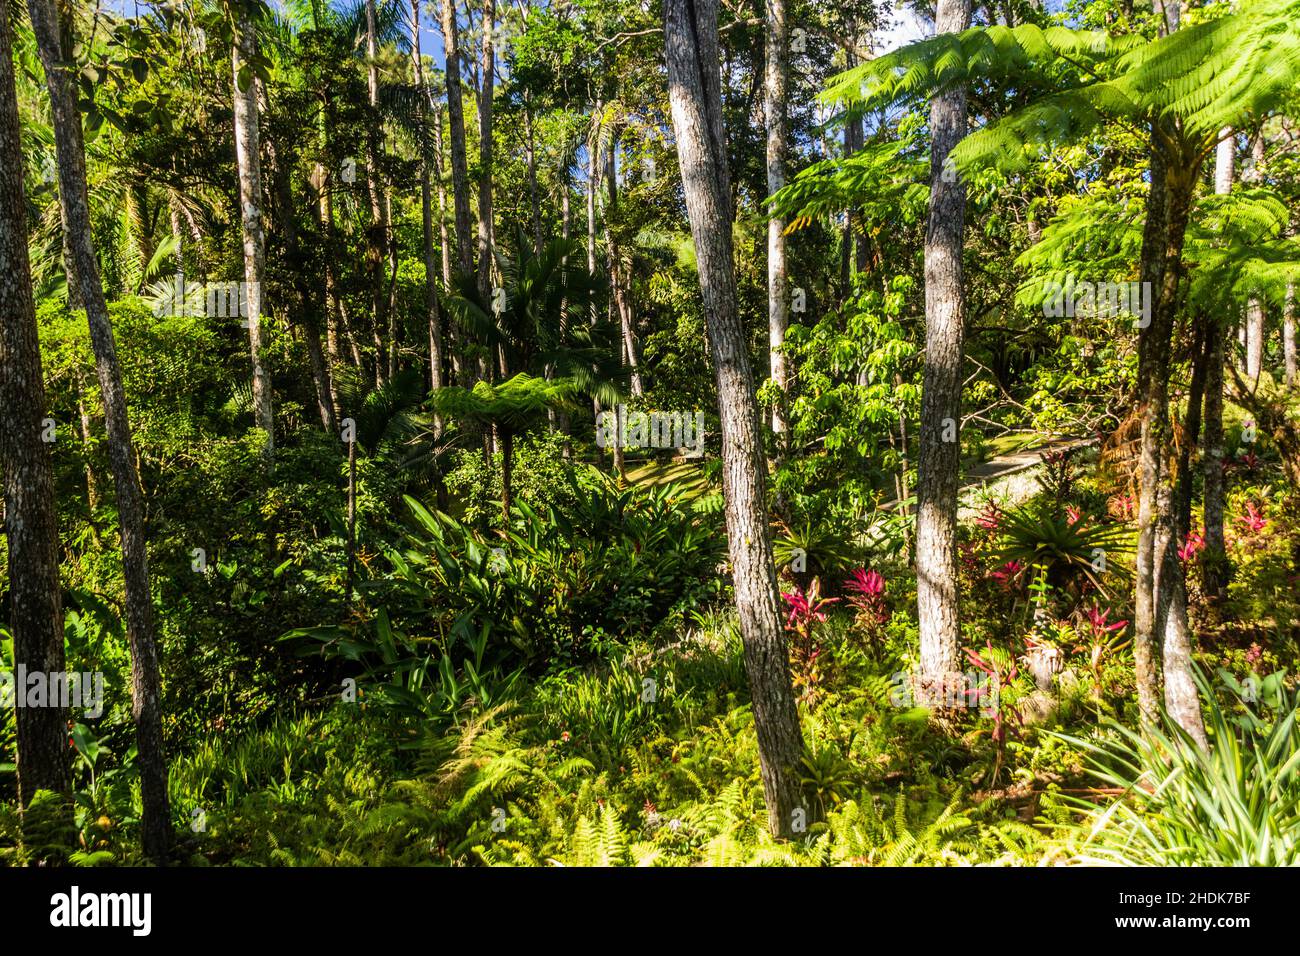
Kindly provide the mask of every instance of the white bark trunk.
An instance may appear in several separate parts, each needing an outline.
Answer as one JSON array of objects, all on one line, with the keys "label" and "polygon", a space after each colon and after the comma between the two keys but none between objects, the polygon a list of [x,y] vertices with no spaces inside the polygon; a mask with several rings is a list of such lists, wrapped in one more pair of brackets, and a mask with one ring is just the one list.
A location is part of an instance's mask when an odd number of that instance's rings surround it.
[{"label": "white bark trunk", "polygon": [[[257,80],[251,69],[243,69],[256,58],[257,42],[253,23],[245,14],[240,19],[232,54],[235,135],[239,185],[247,315],[253,378],[253,397],[256,423],[267,435],[265,451],[269,457],[274,447],[274,432],[271,379],[262,352],[262,293],[265,270],[265,244],[260,157],[259,112],[257,102]],[[241,89],[241,71],[245,86]]]}]

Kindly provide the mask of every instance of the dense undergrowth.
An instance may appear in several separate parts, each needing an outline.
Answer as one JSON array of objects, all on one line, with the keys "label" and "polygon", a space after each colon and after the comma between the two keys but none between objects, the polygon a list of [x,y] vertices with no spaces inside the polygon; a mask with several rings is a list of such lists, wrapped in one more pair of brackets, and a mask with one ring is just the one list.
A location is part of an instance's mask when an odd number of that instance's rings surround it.
[{"label": "dense undergrowth", "polygon": [[[1040,493],[1020,504],[989,502],[961,529],[968,660],[978,706],[935,710],[912,698],[907,677],[915,650],[912,582],[893,544],[870,528],[810,552],[810,572],[786,576],[787,631],[806,744],[800,838],[777,844],[768,834],[739,630],[718,578],[719,517],[707,490],[617,483],[583,466],[569,472],[570,514],[524,495],[508,528],[475,528],[408,497],[406,529],[375,558],[356,613],[341,625],[286,631],[281,663],[313,674],[318,697],[233,727],[216,720],[191,735],[171,770],[172,810],[182,836],[176,858],[194,864],[325,865],[631,865],[826,864],[1286,863],[1300,851],[1294,683],[1279,663],[1294,651],[1295,594],[1282,588],[1295,543],[1294,504],[1243,473],[1233,493],[1237,596],[1216,625],[1203,620],[1200,663],[1214,756],[1195,754],[1172,725],[1166,737],[1135,735],[1125,609],[1108,580],[1123,580],[1133,520],[1125,496],[1103,494],[1095,466],[1071,460],[1043,470]],[[78,805],[74,832],[29,809],[23,848],[15,813],[0,818],[5,860],[64,857],[77,864],[136,863],[139,798],[124,715],[109,714],[77,726]],[[95,642],[95,608],[69,613],[69,648],[84,660],[113,660],[111,630]],[[1100,542],[1112,557],[1104,574],[1090,560]],[[1254,597],[1272,587],[1276,596],[1265,619]]]}]

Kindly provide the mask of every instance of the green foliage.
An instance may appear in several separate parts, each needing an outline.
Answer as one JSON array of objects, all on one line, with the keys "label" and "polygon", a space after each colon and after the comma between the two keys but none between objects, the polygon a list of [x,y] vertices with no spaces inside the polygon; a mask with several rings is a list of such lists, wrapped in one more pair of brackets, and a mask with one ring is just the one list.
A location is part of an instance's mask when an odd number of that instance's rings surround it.
[{"label": "green foliage", "polygon": [[1130,532],[1123,525],[1104,523],[1084,516],[1073,521],[1071,516],[1053,510],[1026,508],[1008,511],[999,529],[1000,540],[994,559],[1005,562],[1018,562],[1021,567],[1039,569],[1053,586],[1065,587],[1084,579],[1103,595],[1109,592],[1104,579],[1107,572],[1120,572],[1122,567],[1116,559],[1130,548]]},{"label": "green foliage", "polygon": [[[1167,716],[1160,729],[1150,728],[1146,736],[1121,726],[1114,726],[1112,743],[1065,738],[1089,754],[1098,780],[1123,789],[1124,795],[1106,807],[1087,807],[1079,826],[1074,851],[1077,861],[1136,866],[1289,866],[1300,860],[1300,731],[1296,725],[1300,694],[1293,690],[1281,696],[1279,708],[1260,713],[1244,702],[1235,703],[1230,710],[1219,703],[1198,676],[1203,693],[1202,708],[1214,748],[1203,753],[1183,730]],[[1245,727],[1233,720],[1232,711],[1242,711],[1249,723]]]}]

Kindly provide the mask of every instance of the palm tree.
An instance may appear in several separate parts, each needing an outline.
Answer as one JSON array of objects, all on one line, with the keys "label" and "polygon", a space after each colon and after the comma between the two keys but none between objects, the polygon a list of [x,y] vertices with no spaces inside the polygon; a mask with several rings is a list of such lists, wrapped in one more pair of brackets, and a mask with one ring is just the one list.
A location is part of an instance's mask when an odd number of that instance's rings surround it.
[{"label": "palm tree", "polygon": [[575,265],[581,245],[574,240],[554,239],[544,245],[539,253],[533,252],[532,244],[521,232],[518,237],[519,260],[515,262],[500,258],[505,285],[487,301],[482,300],[470,275],[453,276],[452,288],[443,301],[448,314],[490,354],[494,381],[499,383],[520,372],[554,381],[569,380],[578,390],[608,405],[621,401],[626,393],[626,372],[620,358],[619,329],[607,322],[588,323],[587,315],[600,284],[592,273]]}]

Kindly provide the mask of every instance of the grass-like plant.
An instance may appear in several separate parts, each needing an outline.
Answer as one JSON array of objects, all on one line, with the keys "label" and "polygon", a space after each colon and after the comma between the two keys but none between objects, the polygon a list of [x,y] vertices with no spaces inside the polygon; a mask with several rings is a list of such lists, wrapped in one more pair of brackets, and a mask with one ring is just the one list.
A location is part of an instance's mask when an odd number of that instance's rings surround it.
[{"label": "grass-like plant", "polygon": [[1247,710],[1244,722],[1219,704],[1199,673],[1205,721],[1213,743],[1208,753],[1201,751],[1186,733],[1166,716],[1160,728],[1148,728],[1145,734],[1114,724],[1119,739],[1109,745],[1070,737],[1062,738],[1089,753],[1095,774],[1106,786],[1122,788],[1124,794],[1105,807],[1088,805],[1076,832],[1074,863],[1131,866],[1283,866],[1300,864],[1300,729],[1297,724],[1300,690],[1289,691],[1271,713],[1260,713],[1243,701],[1233,707]]}]

